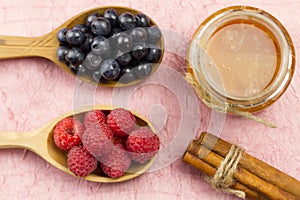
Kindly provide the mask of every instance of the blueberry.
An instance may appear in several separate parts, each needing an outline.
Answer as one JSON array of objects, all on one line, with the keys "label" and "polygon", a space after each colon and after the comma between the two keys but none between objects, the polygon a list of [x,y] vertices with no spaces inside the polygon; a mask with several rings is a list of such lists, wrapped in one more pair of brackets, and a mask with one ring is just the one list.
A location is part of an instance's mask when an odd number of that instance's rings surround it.
[{"label": "blueberry", "polygon": [[145,42],[147,39],[147,32],[144,28],[138,27],[136,29],[135,27],[132,31],[131,29],[130,35],[131,35],[134,42]]},{"label": "blueberry", "polygon": [[160,39],[162,34],[161,33],[160,29],[159,28],[155,26],[153,26],[146,28],[146,29],[148,37],[148,41],[151,43],[155,43],[156,42]]},{"label": "blueberry", "polygon": [[148,54],[149,50],[149,48],[147,44],[145,43],[139,43],[135,44],[131,53],[133,57],[137,60],[141,60],[143,58]]},{"label": "blueberry", "polygon": [[122,30],[120,27],[113,27],[111,31],[111,37],[116,37],[120,32],[121,34]]},{"label": "blueberry", "polygon": [[105,11],[104,16],[104,17],[110,21],[111,25],[112,26],[116,26],[118,22],[118,14],[116,10],[114,9],[109,9]]},{"label": "blueberry", "polygon": [[119,63],[116,60],[112,59],[107,59],[102,62],[100,66],[100,72],[103,77],[108,80],[112,80],[116,79],[119,75],[121,70]]},{"label": "blueberry", "polygon": [[89,14],[86,19],[85,21],[85,25],[89,28],[90,28],[91,24],[96,18],[101,17],[100,13],[95,12],[90,14]]},{"label": "blueberry", "polygon": [[92,44],[91,43],[91,48],[92,52],[93,52],[98,55],[103,55],[109,52],[110,48],[110,41],[104,37],[102,36],[98,36],[94,38]]},{"label": "blueberry", "polygon": [[145,27],[149,26],[150,21],[148,17],[144,14],[140,13],[141,14],[137,14],[135,17],[137,22],[137,26],[140,27]]},{"label": "blueberry", "polygon": [[82,64],[78,66],[79,69],[77,73],[78,76],[89,76],[89,70]]},{"label": "blueberry", "polygon": [[109,20],[103,17],[99,17],[95,19],[91,24],[91,30],[94,35],[99,36],[106,36],[110,34],[111,30],[111,25]]},{"label": "blueberry", "polygon": [[91,51],[91,45],[93,41],[94,37],[91,33],[86,33],[84,34],[85,40],[80,46],[80,49],[85,53],[87,53]]},{"label": "blueberry", "polygon": [[66,35],[66,34],[69,29],[65,28],[63,28],[59,30],[57,34],[57,38],[60,44],[63,45],[67,44]]},{"label": "blueberry", "polygon": [[152,70],[152,63],[142,63],[140,64],[136,67],[135,67],[134,71],[136,76],[139,78],[145,78],[149,76],[151,74]]},{"label": "blueberry", "polygon": [[69,69],[70,69],[72,73],[76,75],[78,73],[79,69],[81,66],[82,65],[75,65],[77,66],[70,64],[69,65]]},{"label": "blueberry", "polygon": [[90,73],[91,71],[86,68],[84,64],[77,65],[77,66],[70,64],[69,63],[69,68],[72,73],[78,76],[85,77],[87,79],[91,79],[91,73]]},{"label": "blueberry", "polygon": [[95,82],[100,83],[98,82],[103,83],[107,82],[107,81],[101,74],[100,70],[97,70],[92,73],[92,78]]},{"label": "blueberry", "polygon": [[122,33],[118,34],[116,44],[117,49],[122,50],[120,51],[126,52],[130,50],[131,50],[133,43],[132,37],[128,34],[125,32],[120,32]]},{"label": "blueberry", "polygon": [[67,53],[66,52],[65,60],[71,64],[75,66],[77,66],[81,64],[82,64],[82,63],[84,59],[84,55],[82,51],[78,48],[76,47],[72,47],[74,48],[69,49]]},{"label": "blueberry", "polygon": [[57,49],[57,53],[56,51],[57,55],[57,57],[59,61],[64,62],[66,61],[65,58],[66,55],[69,49],[69,48],[65,46],[61,46]]},{"label": "blueberry", "polygon": [[71,29],[66,32],[66,39],[68,43],[72,45],[77,46],[83,43],[85,38],[84,39],[84,34],[81,30],[77,29]]},{"label": "blueberry", "polygon": [[82,76],[83,75],[86,73],[86,68],[82,65],[75,65],[69,64],[69,68],[73,74]]},{"label": "blueberry", "polygon": [[137,24],[136,20],[134,15],[128,12],[125,12],[121,14],[118,18],[120,28],[125,31],[127,30],[131,30],[135,28]]},{"label": "blueberry", "polygon": [[121,72],[119,76],[119,80],[118,81],[125,84],[132,82],[137,79],[136,78],[134,71],[131,66],[126,67],[122,68]]},{"label": "blueberry", "polygon": [[120,53],[119,52],[120,56],[119,55],[117,59],[118,63],[122,66],[126,66],[125,65],[129,64],[132,58],[131,54],[129,53],[131,52],[126,52],[128,53]]},{"label": "blueberry", "polygon": [[149,51],[146,57],[145,58],[146,61],[152,63],[157,63],[160,59],[162,55],[162,51],[160,47],[157,45],[149,45]]},{"label": "blueberry", "polygon": [[99,69],[100,63],[101,65],[102,60],[101,56],[97,55],[92,52],[88,53],[84,61],[83,62],[84,66],[86,66],[86,68],[93,71],[94,70]]},{"label": "blueberry", "polygon": [[73,29],[74,29],[77,30],[75,29],[82,31],[83,33],[87,33],[89,29],[86,25],[82,24],[78,24],[74,26]]},{"label": "blueberry", "polygon": [[130,65],[134,67],[138,66],[141,62],[141,61],[136,59],[132,57],[132,58],[129,64]]}]

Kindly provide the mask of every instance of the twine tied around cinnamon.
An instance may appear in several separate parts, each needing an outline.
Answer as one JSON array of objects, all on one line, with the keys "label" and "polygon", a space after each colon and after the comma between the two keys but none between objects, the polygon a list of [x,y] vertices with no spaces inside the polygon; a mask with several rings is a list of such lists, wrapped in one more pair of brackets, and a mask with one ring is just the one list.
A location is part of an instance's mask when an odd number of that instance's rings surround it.
[{"label": "twine tied around cinnamon", "polygon": [[213,177],[207,179],[212,186],[214,188],[217,190],[221,190],[230,194],[233,194],[245,200],[246,196],[245,192],[239,190],[235,190],[230,188],[235,182],[233,175],[237,168],[239,162],[243,155],[244,151],[244,149],[235,145],[232,145],[229,152],[220,165],[215,174]]}]

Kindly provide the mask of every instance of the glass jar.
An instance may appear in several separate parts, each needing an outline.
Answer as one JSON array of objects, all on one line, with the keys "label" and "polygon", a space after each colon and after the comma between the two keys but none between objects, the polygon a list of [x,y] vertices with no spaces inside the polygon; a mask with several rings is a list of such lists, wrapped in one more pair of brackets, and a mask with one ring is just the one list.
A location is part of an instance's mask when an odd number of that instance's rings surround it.
[{"label": "glass jar", "polygon": [[188,55],[188,73],[192,77],[196,91],[201,100],[207,105],[214,108],[215,107],[225,110],[230,113],[243,112],[248,112],[252,113],[263,109],[275,102],[284,92],[288,86],[293,76],[295,65],[295,52],[292,40],[284,26],[274,17],[268,13],[257,8],[246,6],[233,6],[222,9],[216,12],[207,18],[199,27],[194,35],[189,48]]}]

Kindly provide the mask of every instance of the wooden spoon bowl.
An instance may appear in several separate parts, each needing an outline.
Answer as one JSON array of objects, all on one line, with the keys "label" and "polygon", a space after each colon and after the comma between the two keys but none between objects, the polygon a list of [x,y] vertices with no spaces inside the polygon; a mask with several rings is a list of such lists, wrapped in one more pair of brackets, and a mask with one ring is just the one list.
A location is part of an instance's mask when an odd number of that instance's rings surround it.
[{"label": "wooden spoon bowl", "polygon": [[[116,108],[109,106],[93,106],[91,107],[84,107],[60,116],[43,127],[35,131],[31,132],[0,132],[0,149],[9,148],[24,148],[29,150],[35,153],[40,156],[55,167],[71,175],[76,176],[68,169],[67,162],[67,156],[66,152],[59,150],[56,146],[53,139],[53,132],[55,127],[58,122],[67,117],[73,116],[76,117],[81,117],[83,113],[87,112],[94,109],[100,109],[106,114]],[[151,160],[143,164],[137,164],[133,162],[130,167],[127,171],[122,177],[115,179],[106,176],[102,173],[97,170],[91,174],[83,178],[83,179],[95,182],[109,183],[126,181],[134,178],[144,173],[151,167],[157,157],[155,155]],[[133,111],[130,112],[136,117],[137,121],[137,125],[142,126],[149,126],[154,133],[155,131],[152,124],[146,118],[139,114]]]},{"label": "wooden spoon bowl", "polygon": [[[65,63],[61,62],[57,59],[56,51],[59,46],[59,43],[57,39],[57,34],[60,29],[65,28],[72,28],[78,24],[84,24],[87,16],[92,13],[97,12],[102,14],[108,9],[115,9],[118,13],[129,12],[133,14],[143,13],[142,12],[128,7],[116,6],[104,6],[102,7],[96,8],[88,10],[76,15],[68,20],[64,23],[49,33],[45,35],[37,37],[32,37],[6,36],[0,36],[0,59],[18,58],[31,57],[42,57],[50,60],[65,71],[73,75],[74,74],[68,67]],[[144,79],[138,79],[132,82],[126,84],[115,81],[109,81],[105,83],[98,83],[92,80],[86,76],[79,76],[78,74],[77,78],[86,82],[102,86],[113,87],[120,87],[132,85],[138,83]],[[161,47],[162,55],[159,61],[153,66],[152,73],[156,70],[160,63],[161,63],[164,52],[164,41],[162,36],[158,43],[158,45]],[[150,17],[150,26],[158,26]]]}]

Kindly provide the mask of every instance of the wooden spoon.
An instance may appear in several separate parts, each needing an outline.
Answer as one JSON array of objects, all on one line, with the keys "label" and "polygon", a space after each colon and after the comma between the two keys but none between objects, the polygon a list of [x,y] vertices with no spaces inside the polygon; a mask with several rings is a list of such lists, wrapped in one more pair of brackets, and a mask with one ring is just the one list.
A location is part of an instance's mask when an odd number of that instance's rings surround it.
[{"label": "wooden spoon", "polygon": [[[128,7],[116,6],[104,6],[102,7],[96,8],[89,10],[83,12],[73,17],[55,29],[51,32],[45,35],[37,37],[32,37],[6,36],[0,36],[0,59],[18,58],[31,57],[42,57],[50,60],[67,72],[74,75],[65,63],[59,61],[56,55],[56,51],[59,46],[57,39],[57,33],[60,29],[65,28],[72,28],[78,24],[84,24],[87,16],[93,12],[97,12],[102,14],[108,9],[115,9],[119,14],[125,12],[130,12],[133,14],[143,13],[142,12]],[[110,81],[106,83],[97,83],[91,80],[87,77],[81,76],[76,76],[82,80],[94,84],[110,87],[119,87],[131,85],[135,84],[141,81],[142,79],[136,80],[127,84],[120,83],[116,81]],[[162,36],[158,44],[161,48],[162,52],[161,60],[153,66],[152,74],[156,70],[160,63],[162,59],[164,52],[164,41]],[[150,25],[158,26],[151,18],[150,18]]]},{"label": "wooden spoon", "polygon": [[[38,130],[31,132],[0,132],[0,149],[9,148],[24,148],[29,150],[35,153],[40,156],[55,167],[71,175],[76,176],[68,169],[67,162],[67,154],[56,147],[53,138],[53,131],[57,123],[61,120],[67,117],[71,116],[80,117],[80,115],[90,110],[96,109],[100,109],[106,114],[114,108],[110,106],[94,106],[92,107],[84,107],[74,111],[70,112],[59,117]],[[89,175],[83,178],[83,179],[96,182],[110,183],[115,182],[120,182],[129,180],[134,178],[142,174],[150,168],[154,162],[157,156],[155,156],[149,161],[144,164],[140,164],[132,163],[130,167],[127,171],[122,177],[115,179],[105,176],[100,172],[96,171]],[[135,116],[137,120],[137,124],[140,126],[148,126],[155,132],[153,126],[146,118],[135,112],[131,111]]]}]

